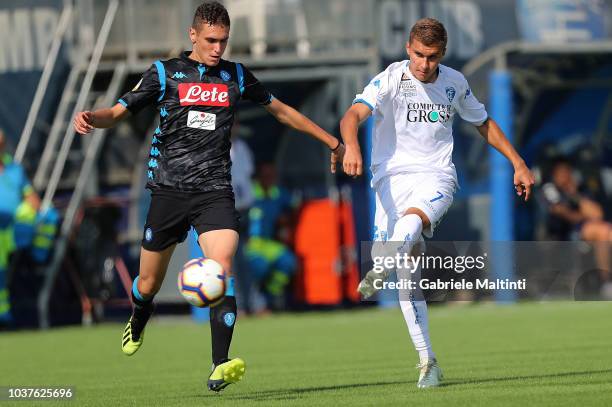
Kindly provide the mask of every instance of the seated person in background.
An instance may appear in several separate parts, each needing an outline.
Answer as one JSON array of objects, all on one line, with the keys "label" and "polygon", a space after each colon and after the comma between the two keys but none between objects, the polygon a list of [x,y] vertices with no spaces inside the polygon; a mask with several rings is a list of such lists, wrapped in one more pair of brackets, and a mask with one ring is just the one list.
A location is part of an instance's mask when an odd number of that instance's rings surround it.
[{"label": "seated person in background", "polygon": [[551,237],[561,240],[583,240],[594,243],[596,261],[600,272],[600,276],[606,292],[612,288],[610,268],[610,242],[612,238],[612,224],[604,220],[604,213],[601,205],[579,191],[578,184],[574,176],[572,164],[566,158],[557,158],[551,168],[551,181],[542,186],[542,197],[548,210],[547,225],[547,230]]},{"label": "seated person in background", "polygon": [[40,205],[40,201],[29,182],[22,166],[12,160],[11,156],[5,152],[5,135],[0,129],[0,269],[0,325],[9,324],[12,319],[10,309],[8,286],[8,274],[9,258],[17,249],[30,244],[33,236],[34,224],[37,211]]},{"label": "seated person in background", "polygon": [[250,271],[253,277],[263,289],[270,306],[277,308],[281,306],[285,289],[296,269],[296,259],[290,248],[293,235],[291,198],[288,193],[276,185],[276,170],[273,164],[269,163],[259,165],[253,187],[254,202],[249,212],[249,239],[245,252]]}]

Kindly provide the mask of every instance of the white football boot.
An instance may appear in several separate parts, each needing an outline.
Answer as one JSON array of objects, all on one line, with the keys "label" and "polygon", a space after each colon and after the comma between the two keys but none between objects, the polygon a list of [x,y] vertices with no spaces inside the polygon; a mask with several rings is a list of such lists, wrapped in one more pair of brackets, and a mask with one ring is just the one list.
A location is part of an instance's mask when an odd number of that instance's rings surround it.
[{"label": "white football boot", "polygon": [[420,369],[420,374],[419,379],[417,385],[418,388],[425,388],[436,387],[440,386],[443,376],[441,368],[439,367],[436,358],[417,364],[417,369]]}]

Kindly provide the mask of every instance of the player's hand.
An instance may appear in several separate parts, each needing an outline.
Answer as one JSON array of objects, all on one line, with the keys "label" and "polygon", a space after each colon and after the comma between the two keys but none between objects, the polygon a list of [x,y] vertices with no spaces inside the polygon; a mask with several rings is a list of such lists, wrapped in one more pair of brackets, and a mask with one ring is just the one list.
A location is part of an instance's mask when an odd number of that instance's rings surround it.
[{"label": "player's hand", "polygon": [[331,162],[331,173],[334,174],[336,173],[337,164],[343,162],[343,160],[345,153],[345,146],[341,143],[336,150],[331,152],[330,158]]},{"label": "player's hand", "polygon": [[73,123],[74,128],[76,132],[82,135],[88,134],[94,129],[93,122],[93,115],[91,111],[85,111],[81,112],[78,112],[75,116]]},{"label": "player's hand", "polygon": [[350,176],[356,177],[362,175],[363,170],[363,166],[361,153],[358,147],[346,146],[343,161],[343,169],[346,174]]},{"label": "player's hand", "polygon": [[524,193],[524,200],[528,201],[531,195],[531,191],[533,186],[535,182],[535,178],[533,174],[525,164],[515,169],[514,178],[514,183],[516,192],[518,196],[522,196]]}]

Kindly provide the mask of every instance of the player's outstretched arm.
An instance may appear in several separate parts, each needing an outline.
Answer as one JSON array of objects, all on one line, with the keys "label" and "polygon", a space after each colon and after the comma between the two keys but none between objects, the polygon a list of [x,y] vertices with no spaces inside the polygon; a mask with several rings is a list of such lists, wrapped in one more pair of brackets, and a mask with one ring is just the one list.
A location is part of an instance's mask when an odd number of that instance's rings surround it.
[{"label": "player's outstretched arm", "polygon": [[93,112],[89,111],[78,112],[75,116],[73,123],[76,132],[83,135],[89,133],[96,128],[109,128],[114,126],[118,122],[127,116],[129,112],[126,107],[118,103],[111,108],[99,109]]},{"label": "player's outstretched arm", "polygon": [[524,161],[505,136],[501,129],[494,120],[489,118],[481,126],[477,126],[479,132],[486,141],[506,157],[512,164],[514,168],[514,183],[517,195],[522,196],[524,192],[525,202],[530,198],[532,188],[535,182],[534,176],[526,165]]},{"label": "player's outstretched arm", "polygon": [[317,124],[290,106],[275,98],[270,104],[265,106],[266,110],[272,114],[276,119],[283,124],[317,139],[327,146],[331,151],[331,172],[336,173],[336,162],[341,161],[344,154],[344,147],[340,141],[317,125]]},{"label": "player's outstretched arm", "polygon": [[349,108],[343,117],[340,122],[340,129],[342,138],[346,146],[346,150],[343,161],[343,167],[345,174],[352,176],[360,176],[363,171],[363,162],[358,140],[358,127],[371,115],[371,111],[369,107],[362,103],[356,103]]},{"label": "player's outstretched arm", "polygon": [[327,145],[330,150],[337,154],[343,149],[339,140],[324,130],[307,117],[295,109],[275,98],[274,98],[271,103],[265,106],[266,110],[270,113],[280,122],[298,131],[305,133]]}]

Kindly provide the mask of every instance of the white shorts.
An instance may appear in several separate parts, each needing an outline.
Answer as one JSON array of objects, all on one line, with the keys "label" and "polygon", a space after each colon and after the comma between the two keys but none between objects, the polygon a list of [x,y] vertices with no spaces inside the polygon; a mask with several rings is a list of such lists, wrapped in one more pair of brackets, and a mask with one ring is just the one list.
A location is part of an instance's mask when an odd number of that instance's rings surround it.
[{"label": "white shorts", "polygon": [[418,208],[426,214],[430,221],[430,226],[422,232],[425,237],[432,238],[434,230],[453,202],[453,196],[456,190],[456,184],[453,178],[443,176],[439,174],[419,173],[401,173],[387,176],[379,180],[374,187],[376,198],[376,205],[373,241],[385,241],[391,238],[397,220],[404,215],[405,211],[411,207]]}]

